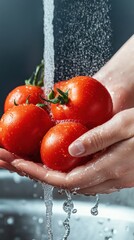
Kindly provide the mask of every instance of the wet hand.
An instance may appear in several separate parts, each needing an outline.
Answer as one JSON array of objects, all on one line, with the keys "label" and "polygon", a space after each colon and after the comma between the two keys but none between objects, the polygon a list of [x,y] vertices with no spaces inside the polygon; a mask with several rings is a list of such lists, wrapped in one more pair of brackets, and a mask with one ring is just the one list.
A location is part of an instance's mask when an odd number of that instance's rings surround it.
[{"label": "wet hand", "polygon": [[[76,168],[68,173],[63,173],[56,171],[51,170],[40,164],[35,163],[31,161],[18,158],[14,159],[11,156],[9,162],[9,153],[6,153],[8,159],[3,158],[8,161],[18,172],[23,173],[23,172],[28,176],[36,180],[43,182],[62,188],[66,188],[72,191],[77,191],[78,193],[85,194],[108,193],[115,191],[122,188],[134,187],[134,159],[133,155],[134,143],[134,126],[133,122],[134,116],[134,108],[125,110],[115,115],[111,120],[106,123],[91,130],[83,135],[69,147],[70,154],[79,156],[83,155],[87,155],[94,154],[94,158],[85,165]],[[77,143],[81,143],[79,148]]]},{"label": "wet hand", "polygon": [[109,91],[112,97],[114,114],[115,114],[122,110],[134,107],[134,56],[134,34],[117,52],[94,76],[94,78],[95,78],[103,84]]},{"label": "wet hand", "polygon": [[78,155],[76,156],[95,154],[93,160],[87,164],[76,169],[69,173],[67,177],[68,181],[68,186],[70,189],[77,188],[79,193],[88,194],[105,193],[109,193],[116,190],[123,188],[134,187],[134,156],[133,152],[134,146],[134,108],[125,110],[117,114],[108,122],[96,128],[91,130],[82,136],[70,146],[69,150],[72,155]]},{"label": "wet hand", "polygon": [[43,165],[43,164],[32,161],[32,159],[24,159],[19,156],[13,154],[2,148],[0,148],[0,168],[9,170],[11,172],[15,172],[19,174],[21,176],[25,176],[37,181],[50,184],[54,186],[63,186],[62,183],[62,178],[64,181],[65,175],[66,174],[57,172],[59,171],[54,171],[47,168]]}]

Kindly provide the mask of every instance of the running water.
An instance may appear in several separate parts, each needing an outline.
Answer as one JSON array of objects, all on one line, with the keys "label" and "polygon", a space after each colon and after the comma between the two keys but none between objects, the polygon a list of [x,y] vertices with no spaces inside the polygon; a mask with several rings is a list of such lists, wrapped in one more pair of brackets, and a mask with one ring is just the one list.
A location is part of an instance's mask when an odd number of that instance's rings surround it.
[{"label": "running water", "polygon": [[[44,53],[43,57],[44,61],[44,83],[45,95],[47,96],[53,87],[54,83],[54,40],[53,25],[54,5],[54,0],[43,0],[44,18]],[[52,221],[53,198],[53,186],[51,186],[47,184],[43,184],[44,196],[44,200],[46,208],[46,226],[47,230],[48,240],[53,240]]]},{"label": "running water", "polygon": [[63,210],[67,213],[67,217],[63,223],[63,225],[65,229],[65,233],[63,237],[63,240],[67,240],[67,239],[70,234],[70,220],[72,211],[74,207],[73,201],[72,200],[71,193],[69,191],[65,190],[66,196],[67,196],[67,200],[64,201],[63,206]]},{"label": "running water", "polygon": [[47,230],[48,240],[53,240],[52,222],[52,215],[53,199],[53,187],[49,185],[45,184],[42,184],[42,185],[44,192],[44,200],[46,208],[46,226]]},{"label": "running water", "polygon": [[[110,0],[93,0],[90,2],[87,0],[79,0],[75,1],[69,0],[43,0],[44,16],[44,80],[45,94],[48,95],[54,84],[54,78],[57,82],[59,80],[67,79],[76,75],[92,75],[100,69],[111,56],[111,37],[112,35],[110,17]],[[53,191],[53,187],[43,183],[44,195],[44,199],[46,207],[46,223],[48,236],[48,240],[53,240],[52,223],[52,215],[53,199],[52,195]],[[67,213],[67,217],[63,223],[65,229],[65,233],[62,240],[67,240],[70,233],[70,217],[74,209],[70,191],[65,191],[67,198],[63,204],[63,210]],[[92,215],[97,215],[98,213],[99,196],[97,194],[96,204],[91,210]]]},{"label": "running water", "polygon": [[54,31],[53,27],[54,5],[54,0],[43,0],[44,16],[44,57],[43,55],[44,61],[44,81],[45,93],[47,96],[53,87],[54,83],[54,73],[55,69],[54,64]]}]

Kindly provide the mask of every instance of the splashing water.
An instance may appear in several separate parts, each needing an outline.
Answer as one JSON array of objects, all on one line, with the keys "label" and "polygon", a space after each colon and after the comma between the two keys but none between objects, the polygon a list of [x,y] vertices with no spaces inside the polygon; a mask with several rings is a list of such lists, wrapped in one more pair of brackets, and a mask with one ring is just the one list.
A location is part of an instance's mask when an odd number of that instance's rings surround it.
[{"label": "splashing water", "polygon": [[52,215],[53,199],[53,186],[48,185],[46,184],[42,184],[42,185],[44,192],[44,200],[46,208],[46,225],[48,237],[48,240],[53,240],[52,224]]},{"label": "splashing water", "polygon": [[100,198],[98,194],[96,196],[96,202],[94,206],[94,207],[91,208],[91,214],[95,216],[99,215],[98,214],[98,209]]},{"label": "splashing water", "polygon": [[74,207],[73,201],[72,200],[71,193],[69,191],[65,190],[66,196],[67,196],[67,200],[63,203],[63,210],[67,213],[67,217],[63,223],[63,225],[65,229],[65,233],[62,240],[67,240],[68,237],[70,233],[70,223],[71,213]]},{"label": "splashing water", "polygon": [[111,32],[110,9],[110,0],[79,0],[75,1],[69,0],[55,0],[54,26],[55,54],[55,77],[56,81],[70,78],[76,75],[92,75],[98,71],[107,61],[111,56],[112,45],[111,44],[112,30]]},{"label": "splashing water", "polygon": [[46,1],[48,0],[43,0],[44,14],[44,59],[45,65],[44,70],[45,78],[44,76],[45,90],[47,94],[53,86],[55,78],[56,81],[70,78],[76,75],[91,75],[91,76],[95,73],[108,61],[112,54],[112,34],[110,16],[111,5],[110,4],[110,0],[94,0],[90,1],[86,0],[79,0],[75,1],[69,0],[54,0]]}]

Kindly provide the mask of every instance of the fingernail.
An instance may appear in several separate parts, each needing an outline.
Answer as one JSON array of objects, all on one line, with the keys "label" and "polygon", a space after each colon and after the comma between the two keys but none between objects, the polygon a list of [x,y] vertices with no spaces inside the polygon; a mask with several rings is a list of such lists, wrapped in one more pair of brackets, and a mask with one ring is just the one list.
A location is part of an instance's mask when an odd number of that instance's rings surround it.
[{"label": "fingernail", "polygon": [[82,142],[77,140],[77,141],[70,145],[69,148],[69,153],[73,156],[78,156],[82,155],[85,151],[85,148]]}]

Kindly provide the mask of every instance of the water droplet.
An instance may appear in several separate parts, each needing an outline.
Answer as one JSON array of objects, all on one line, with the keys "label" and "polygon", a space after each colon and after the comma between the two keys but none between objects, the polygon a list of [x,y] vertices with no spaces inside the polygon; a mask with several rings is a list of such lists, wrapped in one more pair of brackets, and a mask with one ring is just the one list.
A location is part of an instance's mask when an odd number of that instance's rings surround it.
[{"label": "water droplet", "polygon": [[21,178],[18,174],[14,174],[13,177],[14,182],[17,184],[19,184],[21,182]]},{"label": "water droplet", "polygon": [[63,195],[65,192],[65,190],[63,189],[58,189],[58,193],[61,195]]},{"label": "water droplet", "polygon": [[37,193],[33,193],[33,198],[37,198],[38,197]]},{"label": "water droplet", "polygon": [[43,218],[39,218],[38,220],[39,224],[42,224],[44,222]]},{"label": "water droplet", "polygon": [[77,213],[77,209],[73,209],[72,212],[73,214]]},{"label": "water droplet", "polygon": [[91,208],[91,213],[93,216],[97,216],[98,214],[98,207],[100,199],[98,193],[96,196],[96,201],[95,206]]},{"label": "water droplet", "polygon": [[37,186],[37,183],[34,183],[33,188],[37,188],[38,184]]},{"label": "water droplet", "polygon": [[98,208],[97,207],[93,207],[92,209],[91,207],[91,213],[92,215],[97,216],[98,214]]},{"label": "water droplet", "polygon": [[63,210],[67,213],[71,210],[73,209],[74,205],[71,199],[66,200],[63,204]]},{"label": "water droplet", "polygon": [[12,225],[14,224],[14,218],[12,217],[8,217],[7,220],[7,224]]}]

